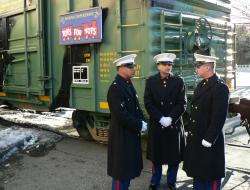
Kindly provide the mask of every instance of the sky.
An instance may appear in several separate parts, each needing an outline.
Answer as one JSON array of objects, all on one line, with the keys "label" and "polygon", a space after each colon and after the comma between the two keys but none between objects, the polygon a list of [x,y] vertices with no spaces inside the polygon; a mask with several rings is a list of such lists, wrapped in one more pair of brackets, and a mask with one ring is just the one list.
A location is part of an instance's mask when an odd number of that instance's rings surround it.
[{"label": "sky", "polygon": [[231,16],[231,21],[234,23],[250,23],[250,0],[231,0],[231,5],[232,9]]}]

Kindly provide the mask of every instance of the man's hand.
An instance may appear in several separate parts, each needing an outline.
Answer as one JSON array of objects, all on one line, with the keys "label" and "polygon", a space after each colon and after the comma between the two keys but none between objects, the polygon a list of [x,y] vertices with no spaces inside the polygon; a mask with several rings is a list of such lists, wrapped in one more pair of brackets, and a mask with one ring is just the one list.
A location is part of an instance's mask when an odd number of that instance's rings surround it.
[{"label": "man's hand", "polygon": [[212,145],[213,144],[203,139],[202,141],[202,145],[205,147],[210,148]]},{"label": "man's hand", "polygon": [[167,127],[171,125],[172,123],[172,118],[170,117],[162,117],[159,122],[160,122],[161,125],[165,127]]},{"label": "man's hand", "polygon": [[142,121],[142,126],[141,131],[144,132],[147,130],[147,123],[144,121]]}]

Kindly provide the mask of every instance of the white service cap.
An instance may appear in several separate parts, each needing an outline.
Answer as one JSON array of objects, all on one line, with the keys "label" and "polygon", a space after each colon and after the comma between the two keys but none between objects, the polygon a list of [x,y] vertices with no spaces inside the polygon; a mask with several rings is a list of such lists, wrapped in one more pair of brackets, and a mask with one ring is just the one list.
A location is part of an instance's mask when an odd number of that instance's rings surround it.
[{"label": "white service cap", "polygon": [[135,54],[129,54],[131,55],[127,55],[115,60],[114,62],[113,60],[114,65],[115,63],[117,67],[124,65],[131,64],[135,65],[133,64],[135,64],[135,59],[137,55]]},{"label": "white service cap", "polygon": [[200,54],[196,54],[196,52],[194,55],[196,63],[197,62],[211,63],[215,63],[218,58],[210,56]]},{"label": "white service cap", "polygon": [[173,64],[176,57],[176,55],[172,53],[163,53],[156,55],[153,59],[156,64],[160,63],[165,64],[163,63],[168,64]]}]

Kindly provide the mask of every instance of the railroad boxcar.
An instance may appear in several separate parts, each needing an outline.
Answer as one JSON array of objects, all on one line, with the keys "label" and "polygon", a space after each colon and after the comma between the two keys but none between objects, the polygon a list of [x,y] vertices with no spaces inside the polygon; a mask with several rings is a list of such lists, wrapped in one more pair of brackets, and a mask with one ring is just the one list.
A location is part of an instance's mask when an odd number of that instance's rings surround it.
[{"label": "railroad boxcar", "polygon": [[190,99],[197,83],[200,79],[195,75],[193,65],[193,53],[200,50],[207,51],[212,55],[218,57],[217,66],[217,71],[230,87],[234,87],[235,52],[233,28],[230,22],[230,0],[190,0],[186,1],[180,0],[58,0],[0,0],[1,5],[0,10],[0,98],[1,102],[17,107],[28,108],[39,110],[53,110],[58,107],[68,107],[76,109],[72,117],[74,125],[82,136],[93,138],[98,141],[107,141],[108,130],[110,117],[106,96],[108,88],[117,73],[113,61],[121,56],[133,53],[137,53],[136,64],[136,72],[133,82],[138,93],[141,104],[144,91],[144,86],[146,78],[156,72],[156,68],[153,62],[153,56],[162,52],[171,52],[176,54],[177,58],[173,70],[174,74],[181,76],[185,82],[188,98]]}]

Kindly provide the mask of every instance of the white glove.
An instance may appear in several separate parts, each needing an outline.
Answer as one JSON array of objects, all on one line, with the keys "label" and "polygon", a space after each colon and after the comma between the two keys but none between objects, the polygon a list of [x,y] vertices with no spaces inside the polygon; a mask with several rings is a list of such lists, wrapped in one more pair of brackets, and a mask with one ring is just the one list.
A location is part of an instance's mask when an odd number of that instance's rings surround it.
[{"label": "white glove", "polygon": [[202,141],[202,145],[205,147],[210,148],[212,145],[213,144],[203,139]]},{"label": "white glove", "polygon": [[165,127],[167,127],[171,125],[172,123],[172,118],[170,117],[162,117],[159,122],[160,122],[161,125]]},{"label": "white glove", "polygon": [[144,132],[147,130],[147,123],[144,121],[142,121],[142,127],[141,131]]}]

